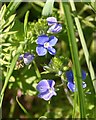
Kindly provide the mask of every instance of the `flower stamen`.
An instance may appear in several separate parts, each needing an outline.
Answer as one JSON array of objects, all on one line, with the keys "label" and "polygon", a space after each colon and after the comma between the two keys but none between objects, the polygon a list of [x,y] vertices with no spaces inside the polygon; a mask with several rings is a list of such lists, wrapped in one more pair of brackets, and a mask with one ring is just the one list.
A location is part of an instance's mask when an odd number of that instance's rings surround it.
[{"label": "flower stamen", "polygon": [[47,42],[45,42],[44,45],[45,48],[48,48],[49,47],[49,43]]}]

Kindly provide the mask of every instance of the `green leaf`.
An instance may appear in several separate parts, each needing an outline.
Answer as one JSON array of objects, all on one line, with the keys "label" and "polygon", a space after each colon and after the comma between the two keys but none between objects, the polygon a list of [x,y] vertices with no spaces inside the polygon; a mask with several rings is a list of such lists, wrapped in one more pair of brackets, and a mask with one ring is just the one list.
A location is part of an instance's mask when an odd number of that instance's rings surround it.
[{"label": "green leaf", "polygon": [[28,20],[29,12],[28,10],[25,16],[24,23],[24,29],[25,39],[27,36],[27,26]]},{"label": "green leaf", "polygon": [[11,31],[9,32],[3,32],[0,36],[0,38],[2,34],[2,37],[6,35],[9,35],[17,33],[17,31]]},{"label": "green leaf", "polygon": [[11,16],[6,20],[6,22],[2,27],[4,28],[8,26],[9,24],[10,26],[11,21],[12,23],[15,17],[15,14]]},{"label": "green leaf", "polygon": [[13,27],[15,22],[11,22],[13,23],[8,26],[8,27],[3,30],[3,32],[9,32],[10,30],[11,28],[12,30],[12,26]]},{"label": "green leaf", "polygon": [[12,29],[10,30],[13,31],[19,31],[17,32],[11,36],[13,39],[20,41],[22,40],[23,42],[24,38],[24,27],[23,23],[16,19],[16,20]]},{"label": "green leaf", "polygon": [[0,12],[0,22],[4,17],[4,16],[6,9],[6,5],[4,4],[1,9]]},{"label": "green leaf", "polygon": [[5,61],[1,59],[0,60],[0,65],[7,64],[9,65],[10,63]]},{"label": "green leaf", "polygon": [[11,0],[7,7],[5,19],[7,20],[10,16],[11,15],[13,14],[20,4],[21,4],[22,0],[18,0],[18,2],[14,1],[16,0]]},{"label": "green leaf", "polygon": [[52,10],[53,6],[55,0],[47,0],[44,7],[42,11],[42,15],[45,16],[51,15],[52,14]]},{"label": "green leaf", "polygon": [[89,3],[92,8],[96,14],[96,1],[96,0],[95,1],[95,2],[93,2]]},{"label": "green leaf", "polygon": [[0,95],[0,107],[1,109],[3,98],[4,94]]}]

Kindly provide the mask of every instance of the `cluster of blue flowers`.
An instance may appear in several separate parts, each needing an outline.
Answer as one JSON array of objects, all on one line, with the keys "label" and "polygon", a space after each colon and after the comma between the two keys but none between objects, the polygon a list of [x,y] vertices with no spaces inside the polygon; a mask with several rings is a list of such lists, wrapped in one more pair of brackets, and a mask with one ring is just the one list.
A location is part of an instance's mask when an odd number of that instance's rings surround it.
[{"label": "cluster of blue flowers", "polygon": [[[54,84],[55,86],[55,81],[53,80],[41,80],[38,84],[36,88],[37,88],[37,90],[41,93],[37,96],[47,101],[51,99],[52,96],[56,96],[57,95],[55,91]],[[74,80],[74,78],[72,70],[70,70],[66,72],[66,77],[68,81],[67,86],[68,87],[70,91],[74,92],[77,91]],[[86,73],[83,69],[82,71],[82,80],[84,80],[86,79]],[[83,81],[82,83],[82,87],[85,88],[86,87],[86,83]]]},{"label": "cluster of blue flowers", "polygon": [[[55,36],[51,36],[49,37],[46,35],[42,35],[38,37],[37,42],[38,46],[36,47],[36,51],[39,56],[44,56],[47,52],[48,51],[51,55],[55,55],[56,54],[56,50],[52,47],[55,46],[58,40]],[[51,99],[52,96],[56,96],[55,87],[54,89],[55,81],[53,80],[42,80],[38,83],[37,87],[36,87],[39,92],[38,98],[39,97],[47,101]],[[62,25],[58,23],[56,18],[54,17],[49,17],[47,18],[48,26],[50,26],[47,32],[50,33],[48,32],[53,33],[59,33],[62,29]]]},{"label": "cluster of blue flowers", "polygon": [[[43,56],[47,54],[47,50],[49,53],[49,54],[54,55],[56,54],[56,49],[55,51],[54,47],[58,41],[58,40],[55,36],[51,35],[53,36],[47,36],[46,34],[42,34],[44,35],[41,35],[38,37],[36,42],[38,46],[36,48],[36,52],[38,55],[39,56]],[[44,80],[46,79],[42,80],[38,83],[36,88],[39,92],[39,93],[38,97],[43,99],[47,101],[50,100],[52,96],[56,96],[57,95],[55,91],[54,84],[55,86],[55,81],[53,80]],[[52,33],[59,33],[62,29],[62,25],[59,23],[58,23],[56,18],[54,17],[49,17],[45,20],[47,20],[49,28],[47,32],[47,33],[51,32]],[[67,87],[68,87],[70,91],[75,92],[77,90],[75,85],[74,78],[72,70],[70,70],[66,72],[66,77],[68,81]],[[28,53],[25,53],[21,55],[20,54],[19,60],[23,60],[25,65],[29,65],[32,61],[34,59],[34,55],[30,53],[26,52]],[[83,80],[87,79],[86,78],[86,73],[83,69],[82,72],[82,80]],[[82,87],[84,88],[86,87],[86,83],[83,81],[82,83]]]},{"label": "cluster of blue flowers", "polygon": [[[51,55],[55,55],[56,54],[56,50],[52,47],[55,46],[58,40],[55,36],[51,36],[49,37],[46,35],[42,35],[37,38],[37,42],[38,46],[36,47],[36,51],[39,56],[44,56],[47,52],[48,51]],[[56,18],[54,17],[48,17],[47,20],[49,26],[50,26],[47,32],[55,33],[59,33],[62,29],[62,25],[58,23]]]}]

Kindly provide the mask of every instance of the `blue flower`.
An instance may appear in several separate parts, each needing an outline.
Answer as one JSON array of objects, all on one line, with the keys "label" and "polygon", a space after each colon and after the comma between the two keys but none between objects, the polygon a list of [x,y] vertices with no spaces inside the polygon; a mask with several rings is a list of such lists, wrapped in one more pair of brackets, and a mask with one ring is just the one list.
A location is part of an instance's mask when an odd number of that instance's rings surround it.
[{"label": "blue flower", "polygon": [[25,64],[27,65],[31,63],[34,58],[34,55],[27,52],[28,53],[24,53],[24,55],[23,59]]},{"label": "blue flower", "polygon": [[23,56],[25,55],[21,54],[18,59],[19,60],[23,60]]},{"label": "blue flower", "polygon": [[[72,70],[70,70],[66,72],[66,76],[68,81],[67,87],[73,92],[77,91],[76,90],[75,86],[73,73]],[[86,78],[86,73],[83,69],[82,71],[82,80],[85,80]],[[86,83],[83,81],[82,83],[82,87],[85,88],[86,87]]]},{"label": "blue flower", "polygon": [[28,51],[27,53],[21,54],[18,59],[19,60],[23,60],[25,64],[25,65],[29,65],[32,61],[34,59],[34,55],[29,53]]},{"label": "blue flower", "polygon": [[47,52],[48,51],[51,55],[55,55],[56,54],[56,50],[52,47],[56,45],[54,44],[56,44],[58,40],[55,36],[51,36],[49,37],[45,35],[42,35],[38,37],[37,42],[38,46],[36,47],[36,51],[39,56],[44,56]]},{"label": "blue flower", "polygon": [[39,93],[38,97],[43,99],[47,101],[51,99],[52,96],[56,96],[57,95],[55,91],[54,84],[55,86],[55,81],[53,80],[41,80],[38,84],[36,88],[39,92]]},{"label": "blue flower", "polygon": [[51,26],[48,30],[47,32],[57,33],[61,31],[62,29],[62,25],[58,23],[56,18],[54,17],[49,17],[45,20],[47,20],[49,26]]},{"label": "blue flower", "polygon": [[51,32],[56,33],[60,32],[62,29],[62,25],[57,23],[56,23],[50,27],[47,32]]},{"label": "blue flower", "polygon": [[47,20],[49,26],[53,25],[53,24],[57,23],[57,19],[54,17],[49,17],[45,20]]}]

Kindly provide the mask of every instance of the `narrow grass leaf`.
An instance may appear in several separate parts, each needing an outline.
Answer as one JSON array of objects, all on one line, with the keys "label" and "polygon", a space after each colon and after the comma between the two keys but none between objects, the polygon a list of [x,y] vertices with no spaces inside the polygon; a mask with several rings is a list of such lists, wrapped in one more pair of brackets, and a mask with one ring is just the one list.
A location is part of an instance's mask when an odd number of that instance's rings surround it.
[{"label": "narrow grass leaf", "polygon": [[22,0],[18,0],[18,2],[15,2],[15,0],[11,0],[7,7],[5,18],[5,19],[9,19],[7,18],[11,17],[9,16],[13,14],[20,4],[21,4]]},{"label": "narrow grass leaf", "polygon": [[[70,7],[68,2],[64,3],[62,3],[63,5],[65,15],[66,23],[67,30],[69,39],[68,38],[70,47],[72,59],[73,61],[74,69],[73,74],[74,72],[74,78],[76,83],[77,91],[78,95],[77,93],[79,100],[79,110],[80,118],[86,118],[85,110],[85,106],[84,97],[82,85],[81,69],[80,66],[78,54],[78,49],[76,41],[75,33],[74,32],[74,28],[73,21],[71,16]],[[76,109],[75,107],[74,109]]]},{"label": "narrow grass leaf", "polygon": [[10,25],[11,21],[12,23],[15,17],[15,13],[14,15],[11,15],[6,21],[6,22],[2,27],[4,28]]},{"label": "narrow grass leaf", "polygon": [[95,13],[96,13],[96,0],[94,2],[90,2],[89,4],[92,8]]},{"label": "narrow grass leaf", "polygon": [[30,115],[24,107],[19,101],[17,96],[16,95],[16,100],[18,104],[25,114],[29,116],[27,117],[32,117]]},{"label": "narrow grass leaf", "polygon": [[24,33],[26,39],[27,37],[27,26],[28,20],[29,12],[28,10],[25,16],[24,23]]},{"label": "narrow grass leaf", "polygon": [[89,70],[92,81],[94,87],[95,93],[96,91],[96,79],[95,81],[96,78],[95,73],[93,68],[92,63],[90,59],[90,57],[87,46],[85,41],[86,41],[84,37],[83,31],[82,30],[81,25],[77,16],[76,17],[76,10],[74,2],[70,1],[72,2],[70,2],[72,10],[73,11],[75,12],[75,17],[74,17],[77,29],[78,29],[79,37],[80,35],[80,40],[84,53],[86,61],[88,67],[88,71]]},{"label": "narrow grass leaf", "polygon": [[0,20],[2,20],[4,16],[6,9],[6,5],[3,5],[0,11]]}]

